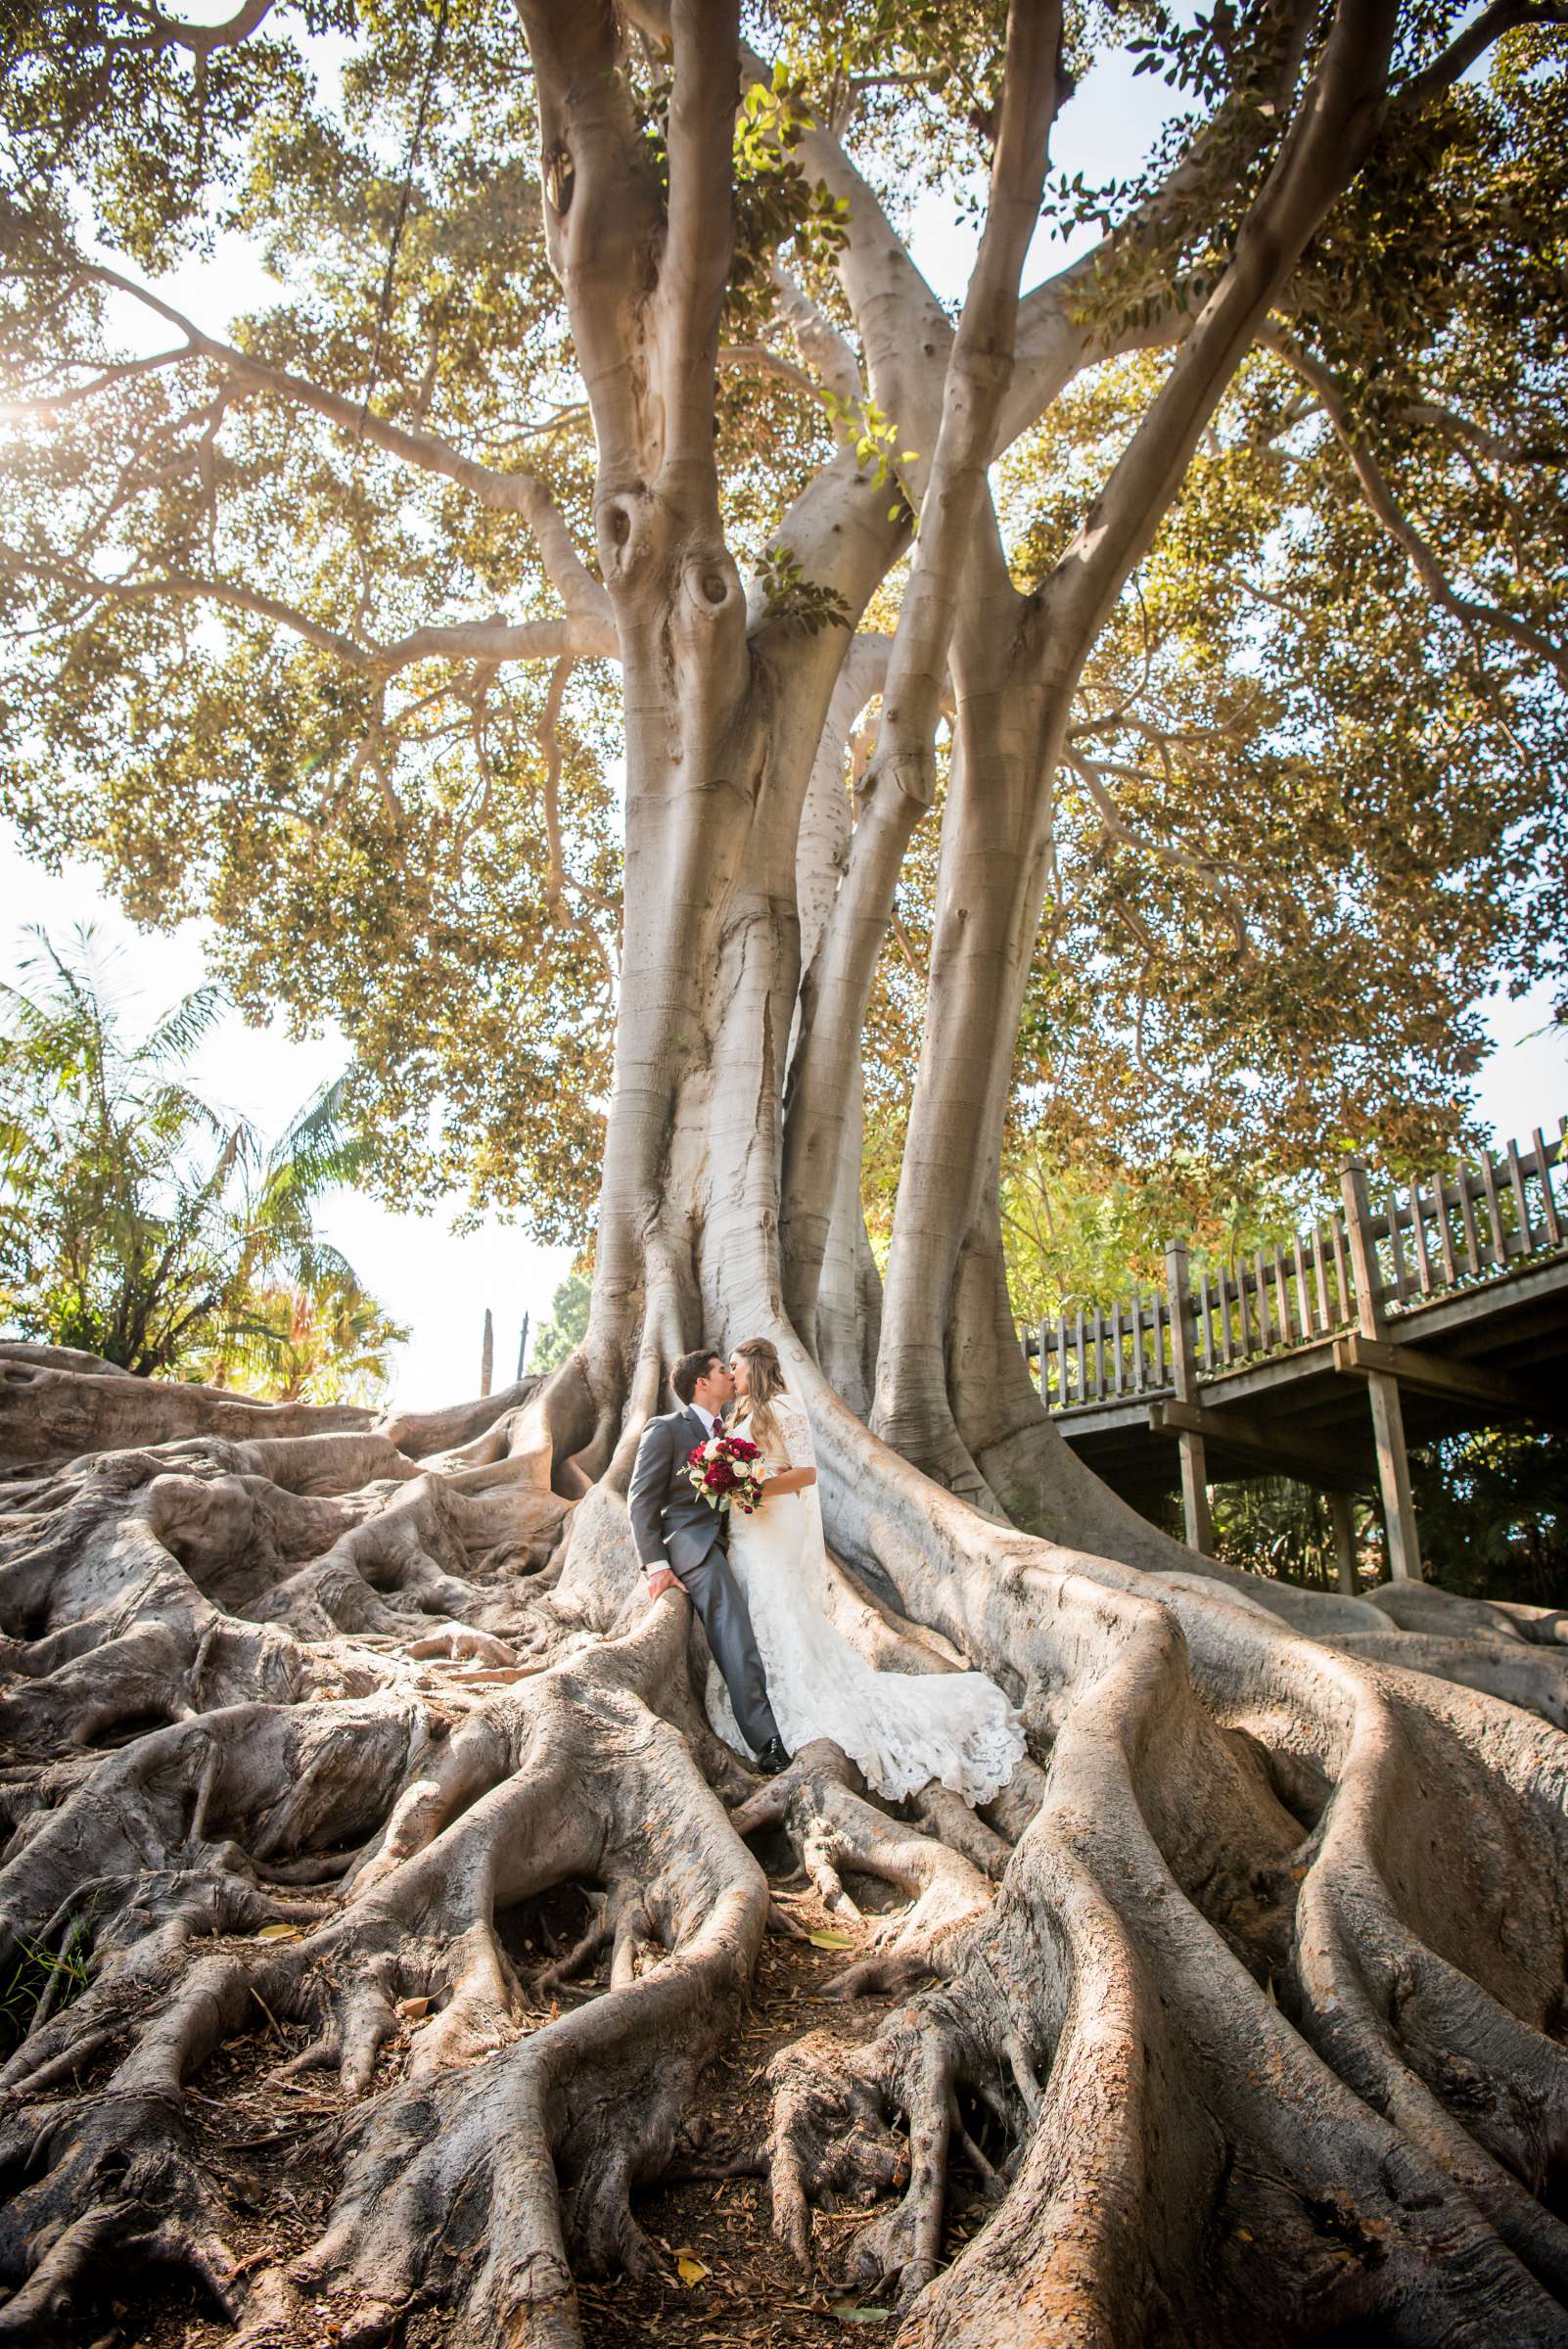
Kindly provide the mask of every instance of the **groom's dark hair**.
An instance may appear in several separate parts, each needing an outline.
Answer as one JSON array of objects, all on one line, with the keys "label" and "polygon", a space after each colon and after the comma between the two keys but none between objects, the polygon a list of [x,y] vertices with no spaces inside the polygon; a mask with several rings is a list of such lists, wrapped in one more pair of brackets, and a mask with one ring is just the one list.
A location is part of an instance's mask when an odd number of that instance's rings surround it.
[{"label": "groom's dark hair", "polygon": [[712,1346],[692,1351],[679,1359],[671,1373],[671,1385],[676,1396],[683,1405],[690,1405],[693,1400],[696,1384],[707,1374],[710,1364],[716,1359],[722,1359],[720,1350]]}]

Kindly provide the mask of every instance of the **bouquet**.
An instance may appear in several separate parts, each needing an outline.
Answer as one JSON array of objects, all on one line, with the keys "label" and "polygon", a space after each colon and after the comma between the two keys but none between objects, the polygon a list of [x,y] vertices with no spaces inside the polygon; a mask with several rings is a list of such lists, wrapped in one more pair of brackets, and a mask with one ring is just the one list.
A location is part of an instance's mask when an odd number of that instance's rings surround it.
[{"label": "bouquet", "polygon": [[686,1476],[699,1496],[714,1509],[752,1514],[762,1500],[761,1479],[757,1465],[761,1457],[761,1447],[739,1435],[717,1434],[693,1448],[687,1456]]}]

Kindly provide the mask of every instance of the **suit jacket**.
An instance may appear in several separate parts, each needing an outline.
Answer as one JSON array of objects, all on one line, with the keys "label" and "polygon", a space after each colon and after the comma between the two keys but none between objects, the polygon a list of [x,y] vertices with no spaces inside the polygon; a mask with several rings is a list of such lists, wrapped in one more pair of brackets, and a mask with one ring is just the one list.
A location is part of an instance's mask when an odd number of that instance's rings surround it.
[{"label": "suit jacket", "polygon": [[679,1577],[696,1569],[715,1546],[727,1544],[728,1514],[715,1509],[694,1491],[686,1476],[686,1460],[691,1449],[708,1439],[709,1430],[693,1408],[687,1406],[650,1420],[641,1438],[629,1487],[628,1509],[639,1558],[645,1565],[664,1558]]}]

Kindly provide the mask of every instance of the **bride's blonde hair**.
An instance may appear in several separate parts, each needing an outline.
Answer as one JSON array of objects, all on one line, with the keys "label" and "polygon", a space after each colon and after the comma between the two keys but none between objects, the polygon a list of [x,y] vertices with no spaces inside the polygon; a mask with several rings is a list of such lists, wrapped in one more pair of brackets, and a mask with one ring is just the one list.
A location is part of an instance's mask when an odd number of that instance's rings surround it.
[{"label": "bride's blonde hair", "polygon": [[760,1337],[740,1341],[734,1350],[748,1363],[748,1391],[739,1401],[736,1420],[744,1416],[756,1440],[764,1445],[777,1439],[777,1429],[771,1405],[785,1390],[784,1374],[777,1350],[770,1341]]}]

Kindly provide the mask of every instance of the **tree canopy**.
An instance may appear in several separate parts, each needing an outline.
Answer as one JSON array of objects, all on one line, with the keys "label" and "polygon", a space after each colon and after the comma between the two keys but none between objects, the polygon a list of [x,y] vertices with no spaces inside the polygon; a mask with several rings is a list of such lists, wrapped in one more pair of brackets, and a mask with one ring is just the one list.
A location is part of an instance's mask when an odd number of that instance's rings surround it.
[{"label": "tree canopy", "polygon": [[[461,1184],[558,1240],[589,1228],[618,980],[621,680],[592,525],[594,436],[541,218],[533,83],[520,24],[504,10],[257,9],[213,33],[150,29],[139,8],[89,1],[12,19],[0,124],[9,392],[4,807],[39,855],[91,854],[140,919],[211,918],[221,975],[244,1005],[340,1021],[353,1047],[351,1097],[392,1196]],[[1224,1183],[1260,1160],[1285,1174],[1358,1143],[1403,1163],[1453,1137],[1483,1047],[1477,1003],[1489,988],[1564,980],[1563,678],[1565,70],[1550,9],[1494,9],[1482,43],[1458,7],[1403,11],[1392,118],[1365,169],[1331,210],[1227,393],[1084,668],[1056,783],[1052,878],[1019,1036],[1012,1123],[1051,1164],[1145,1170],[1195,1144]],[[735,123],[737,227],[723,308],[716,440],[724,521],[757,606],[799,627],[859,632],[872,658],[845,732],[866,738],[932,449],[931,415],[899,414],[841,268],[855,184],[900,228],[932,188],[975,204],[1001,78],[998,10],[760,9],[747,32],[764,55]],[[1026,592],[1051,571],[1160,382],[1276,151],[1267,15],[1183,20],[1143,0],[1071,14],[1063,89],[1117,48],[1171,88],[1171,120],[1142,171],[1125,184],[1047,181],[1046,230],[1099,237],[1022,308],[1020,383],[992,484],[1013,580]],[[919,1050],[941,803],[910,844],[866,1040],[867,1068],[896,1133]],[[887,496],[884,579],[863,616],[801,572],[785,520],[813,478],[850,458]],[[158,287],[183,255],[245,246],[277,288],[231,320],[187,317]],[[669,59],[654,17],[634,20],[622,59],[652,178],[664,172]],[[1065,382],[1031,381],[1031,338],[1064,308],[1078,343]],[[866,754],[848,744],[837,774],[847,820]]]}]

